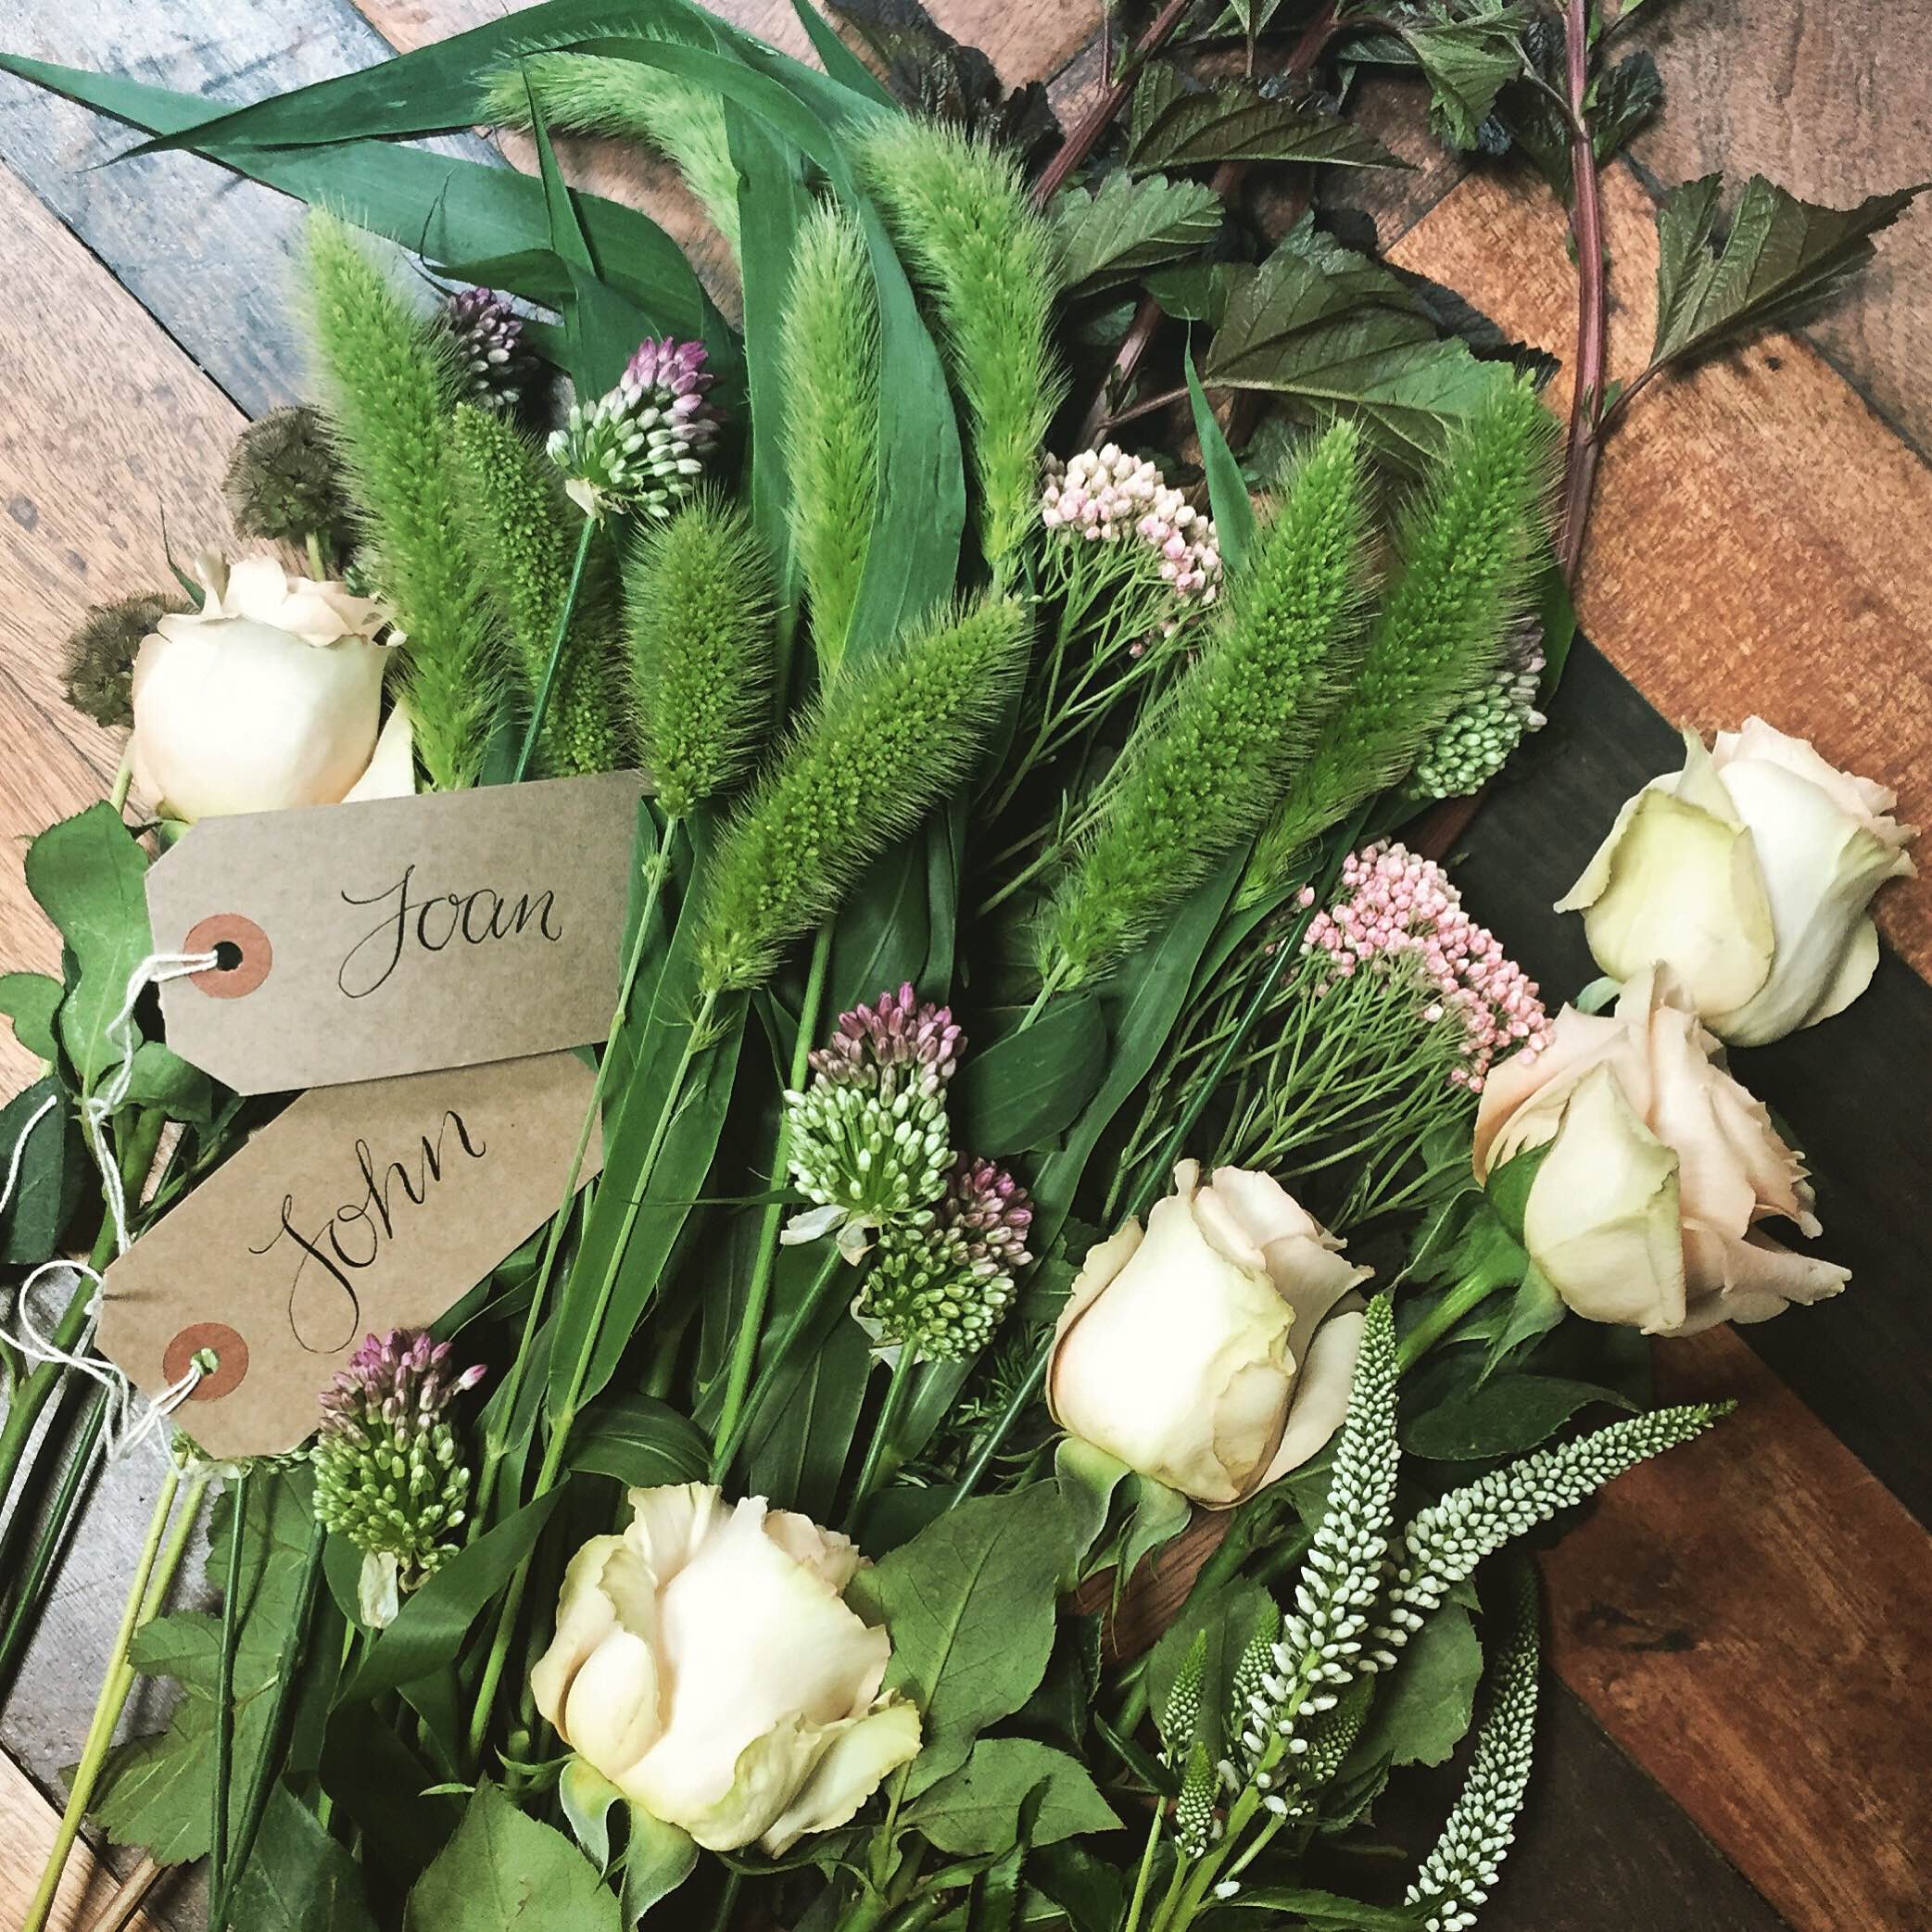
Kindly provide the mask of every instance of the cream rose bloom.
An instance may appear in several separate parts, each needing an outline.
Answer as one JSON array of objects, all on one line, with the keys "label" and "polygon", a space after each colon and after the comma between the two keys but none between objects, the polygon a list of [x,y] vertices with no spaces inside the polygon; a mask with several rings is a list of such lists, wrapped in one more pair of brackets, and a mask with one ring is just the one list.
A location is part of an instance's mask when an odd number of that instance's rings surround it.
[{"label": "cream rose bloom", "polygon": [[1850,1272],[1785,1248],[1757,1231],[1768,1217],[1787,1218],[1810,1236],[1820,1232],[1801,1161],[1774,1129],[1766,1108],[1724,1068],[1720,1042],[1700,1025],[1682,990],[1667,972],[1652,968],[1628,982],[1612,1017],[1563,1009],[1547,1049],[1510,1058],[1490,1073],[1474,1131],[1474,1166],[1479,1180],[1524,1149],[1549,1144],[1526,1201],[1523,1239],[1533,1259],[1571,1309],[1589,1319],[1669,1334],[1691,1333],[1723,1321],[1756,1321],[1838,1293]]},{"label": "cream rose bloom", "polygon": [[1056,1324],[1046,1388],[1053,1415],[1063,1427],[1143,1474],[1211,1507],[1231,1507],[1320,1451],[1344,1418],[1364,1318],[1349,1291],[1370,1272],[1339,1257],[1341,1244],[1268,1175],[1223,1167],[1203,1186],[1198,1162],[1183,1161],[1174,1170],[1175,1192],[1153,1207],[1144,1232],[1136,1219],[1090,1251]]},{"label": "cream rose bloom", "polygon": [[897,1694],[878,1695],[891,1648],[885,1629],[867,1626],[841,1597],[864,1559],[850,1540],[753,1497],[727,1505],[717,1487],[697,1484],[631,1491],[632,1522],[624,1534],[592,1538],[567,1567],[555,1636],[530,1678],[537,1705],[568,1744],[633,1801],[712,1850],[736,1850],[757,1840],[776,1857],[802,1837],[848,1823],[888,1773],[911,1761],[922,1742],[919,1711]]},{"label": "cream rose bloom", "polygon": [[139,648],[133,673],[133,732],[130,748],[134,786],[165,814],[179,820],[408,793],[415,789],[408,713],[398,705],[378,733],[386,647],[374,641],[385,623],[376,605],[335,583],[290,575],[273,557],[247,557],[228,569],[213,559],[203,562],[206,599],[197,612],[165,615]]},{"label": "cream rose bloom", "polygon": [[1607,975],[1627,981],[1654,963],[1671,966],[1707,1025],[1733,1044],[1760,1044],[1829,1017],[1857,999],[1876,968],[1879,941],[1866,907],[1886,880],[1915,873],[1905,846],[1916,830],[1893,819],[1894,793],[1830,765],[1806,740],[1791,738],[1753,716],[1737,733],[1719,733],[1711,751],[1686,731],[1685,769],[1657,779],[1625,805],[1608,839],[1557,910],[1582,910],[1592,954]]}]

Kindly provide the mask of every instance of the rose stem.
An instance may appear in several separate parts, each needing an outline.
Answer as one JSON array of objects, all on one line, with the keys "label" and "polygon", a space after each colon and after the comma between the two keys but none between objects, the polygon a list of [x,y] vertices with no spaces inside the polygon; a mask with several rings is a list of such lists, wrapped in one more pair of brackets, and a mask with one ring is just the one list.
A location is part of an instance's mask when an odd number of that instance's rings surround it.
[{"label": "rose stem", "polygon": [[710,1480],[715,1484],[723,1483],[771,1387],[787,1364],[797,1343],[822,1313],[845,1262],[835,1243],[829,1244],[817,1278],[775,1341],[766,1364],[758,1373],[730,1433],[719,1432],[710,1468]]},{"label": "rose stem", "polygon": [[[722,1442],[734,1436],[747,1395],[769,1297],[786,1203],[777,1200],[765,1206],[746,1303],[735,1341],[714,1439]],[[820,928],[814,942],[800,1014],[789,1073],[789,1091],[802,1090],[809,1073],[808,1056],[815,1038],[827,979],[832,933],[829,922]],[[788,1107],[781,1115],[772,1159],[772,1184],[783,1187],[790,1147],[790,1115]]]},{"label": "rose stem", "polygon": [[596,518],[586,515],[563,604],[560,612],[554,639],[533,701],[530,718],[511,777],[511,783],[524,780],[532,762],[562,656],[597,526]]},{"label": "rose stem", "polygon": [[499,1470],[507,1453],[524,1368],[530,1353],[574,1202],[590,1136],[598,1120],[612,1062],[612,1049],[627,1011],[671,858],[672,847],[681,822],[674,817],[665,820],[656,850],[647,868],[638,924],[608,1032],[606,1051],[599,1062],[590,1096],[569,1168],[560,1207],[553,1219],[534,1282],[519,1346],[491,1409],[501,1421],[490,1423],[483,1447],[475,1504],[469,1525],[469,1539],[474,1539],[486,1523]]},{"label": "rose stem", "polygon": [[1589,70],[1588,0],[1567,0],[1566,56],[1573,198],[1571,224],[1576,250],[1579,306],[1575,370],[1562,496],[1559,561],[1565,582],[1573,586],[1578,576],[1602,444],[1607,335],[1605,239],[1597,158],[1585,110]]},{"label": "rose stem", "polygon": [[914,1337],[903,1338],[891,1370],[884,1397],[846,1517],[855,1527],[865,1505],[869,1501],[884,1473],[887,1456],[911,1385],[913,1366],[916,1349]]},{"label": "rose stem", "polygon": [[223,1593],[214,1719],[212,1829],[209,1860],[210,1889],[209,1927],[216,1932],[225,1921],[232,1872],[230,1862],[230,1781],[233,1772],[234,1738],[234,1673],[240,1630],[242,1564],[247,1477],[246,1465],[241,1466],[230,1485],[231,1528]]},{"label": "rose stem", "polygon": [[171,1585],[208,1485],[206,1473],[194,1477],[165,1553],[161,1546],[181,1484],[180,1471],[170,1463],[158,1497],[67,1803],[55,1841],[19,1932],[44,1932],[66,1865],[94,1793],[136,1674],[127,1657],[134,1635],[156,1614]]}]

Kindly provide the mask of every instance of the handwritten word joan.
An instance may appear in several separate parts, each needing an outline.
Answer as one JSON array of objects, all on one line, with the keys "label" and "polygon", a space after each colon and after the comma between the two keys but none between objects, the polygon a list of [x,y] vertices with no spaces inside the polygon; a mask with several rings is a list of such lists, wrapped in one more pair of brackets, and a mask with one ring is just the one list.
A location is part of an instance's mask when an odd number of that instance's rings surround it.
[{"label": "handwritten word joan", "polygon": [[352,946],[337,971],[337,986],[350,999],[360,999],[377,991],[394,972],[410,942],[430,953],[439,953],[459,939],[473,947],[532,932],[552,944],[562,939],[551,890],[520,894],[512,901],[487,885],[468,891],[413,896],[413,863],[395,885],[363,899],[344,891],[339,895],[348,906],[384,906],[382,920]]},{"label": "handwritten word joan", "polygon": [[[361,1307],[354,1279],[375,1263],[398,1231],[397,1212],[424,1206],[433,1187],[444,1179],[446,1154],[457,1151],[473,1161],[483,1159],[487,1148],[455,1109],[447,1110],[434,1135],[424,1134],[414,1168],[392,1159],[379,1178],[369,1143],[358,1137],[352,1150],[366,1191],[360,1198],[346,1203],[309,1234],[296,1226],[294,1196],[283,1196],[278,1231],[249,1252],[265,1256],[285,1240],[300,1254],[289,1282],[287,1307],[291,1330],[303,1348],[324,1354],[335,1354],[361,1338]],[[310,1282],[332,1300],[340,1297],[344,1326],[329,1336],[312,1337],[303,1313],[304,1276],[313,1262],[329,1280]],[[445,1143],[453,1127],[457,1150],[448,1149]],[[403,1199],[398,1203],[391,1191],[399,1185]]]}]

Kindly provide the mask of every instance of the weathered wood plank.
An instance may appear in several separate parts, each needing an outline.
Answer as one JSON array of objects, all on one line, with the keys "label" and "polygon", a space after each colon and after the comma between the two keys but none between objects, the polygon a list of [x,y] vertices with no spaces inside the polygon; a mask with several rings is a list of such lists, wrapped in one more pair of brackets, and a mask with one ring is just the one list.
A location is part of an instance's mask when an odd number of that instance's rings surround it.
[{"label": "weathered wood plank", "polygon": [[[1906,561],[1932,553],[1932,474],[1804,341],[1782,335],[1653,386],[1611,441],[1604,462],[1580,608],[1586,631],[1665,716],[1709,729],[1734,725],[1753,709],[1782,727],[1812,736],[1826,757],[1899,789],[1907,818],[1932,805],[1923,775],[1932,766],[1932,670],[1919,641],[1932,633],[1932,584]],[[1455,287],[1514,335],[1570,357],[1576,301],[1559,212],[1547,196],[1480,174],[1467,179],[1394,251],[1396,259]],[[1611,373],[1634,374],[1649,347],[1656,252],[1649,201],[1633,173],[1614,167],[1604,183],[1613,264]],[[1921,972],[1932,972],[1932,870],[1880,900],[1881,928]],[[1552,399],[1567,408],[1567,370]]]},{"label": "weathered wood plank", "polygon": [[1731,1332],[1722,1330],[1658,1350],[1661,1392],[1672,1399],[1739,1398],[1738,1412],[1703,1440],[1615,1484],[1589,1518],[1545,1559],[1558,1609],[1552,1628],[1557,1667],[1627,1752],[1659,1779],[1799,1932],[1912,1925],[1932,1893],[1932,1697],[1923,1666],[1922,1617],[1932,1594],[1932,1540]]},{"label": "weathered wood plank", "polygon": [[[0,1755],[0,1842],[6,1845],[6,1855],[0,1858],[0,1924],[21,1925],[55,1834],[57,1814],[24,1775],[6,1758]],[[117,1890],[116,1875],[95,1861],[84,1845],[77,1847],[68,1867],[51,1919],[51,1932],[86,1932],[107,1910]],[[131,1921],[132,1932],[151,1932],[157,1922],[143,1913]]]},{"label": "weathered wood plank", "polygon": [[[1734,181],[1758,170],[1807,199],[1846,207],[1868,195],[1926,179],[1932,170],[1932,93],[1925,60],[1926,9],[1922,0],[1864,0],[1849,6],[1824,0],[1762,0],[1744,9],[1722,0],[1674,0],[1671,6],[1648,8],[1632,26],[1633,39],[1652,48],[1666,85],[1666,111],[1634,145],[1638,159],[1666,185],[1721,169]],[[1922,453],[1932,454],[1932,208],[1921,204],[1902,218],[1874,270],[1832,312],[1805,332]]]}]

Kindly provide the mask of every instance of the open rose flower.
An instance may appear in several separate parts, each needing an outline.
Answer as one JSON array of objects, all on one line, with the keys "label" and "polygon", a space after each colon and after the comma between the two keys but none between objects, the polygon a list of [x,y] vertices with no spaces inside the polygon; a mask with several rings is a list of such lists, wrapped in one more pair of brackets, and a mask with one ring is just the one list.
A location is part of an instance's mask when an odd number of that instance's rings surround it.
[{"label": "open rose flower", "polygon": [[1548,1144],[1528,1193],[1523,1239],[1533,1259],[1572,1310],[1589,1319],[1668,1334],[1693,1332],[1723,1321],[1756,1321],[1837,1293],[1850,1277],[1842,1268],[1790,1251],[1758,1231],[1767,1218],[1787,1218],[1810,1236],[1820,1232],[1801,1161],[1777,1133],[1764,1106],[1724,1068],[1720,1042],[1700,1025],[1682,990],[1665,970],[1650,969],[1627,983],[1612,1017],[1563,1009],[1547,1049],[1514,1056],[1491,1073],[1478,1116],[1473,1155],[1479,1181],[1523,1150]]},{"label": "open rose flower", "polygon": [[1231,1507],[1320,1451],[1343,1420],[1363,1322],[1358,1303],[1348,1292],[1370,1272],[1342,1260],[1336,1241],[1268,1175],[1223,1167],[1203,1186],[1198,1162],[1183,1161],[1174,1169],[1175,1192],[1152,1208],[1144,1232],[1136,1219],[1090,1251],[1057,1322],[1046,1387],[1053,1415],[1062,1426],[1143,1474],[1211,1507]]},{"label": "open rose flower", "polygon": [[141,646],[133,670],[133,774],[135,786],[164,814],[180,820],[409,793],[415,788],[408,713],[398,705],[378,730],[386,647],[375,641],[386,622],[373,602],[350,595],[342,584],[290,575],[273,557],[258,556],[226,568],[211,559],[203,564],[206,598],[199,611],[164,615]]},{"label": "open rose flower", "polygon": [[897,1694],[878,1695],[891,1650],[886,1630],[866,1625],[841,1597],[864,1559],[850,1540],[755,1497],[727,1505],[717,1487],[697,1484],[631,1491],[633,1521],[624,1534],[593,1537],[574,1558],[564,1577],[554,1639],[530,1679],[537,1707],[570,1746],[637,1804],[713,1850],[735,1850],[757,1840],[776,1857],[802,1837],[848,1823],[888,1774],[911,1760],[922,1741],[919,1711]]},{"label": "open rose flower", "polygon": [[1878,960],[1878,939],[1866,907],[1885,881],[1915,872],[1904,847],[1916,831],[1892,818],[1893,792],[1832,766],[1806,740],[1790,738],[1753,716],[1737,733],[1719,733],[1711,751],[1686,731],[1685,769],[1654,780],[1624,806],[1610,834],[1558,910],[1581,910],[1593,955],[1607,975],[1628,981],[1654,963],[1670,966],[1707,1026],[1736,1045],[1765,1043],[1842,1011],[1866,988]]}]

